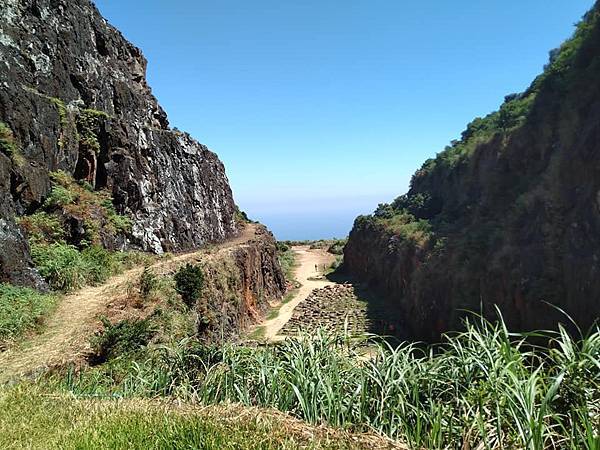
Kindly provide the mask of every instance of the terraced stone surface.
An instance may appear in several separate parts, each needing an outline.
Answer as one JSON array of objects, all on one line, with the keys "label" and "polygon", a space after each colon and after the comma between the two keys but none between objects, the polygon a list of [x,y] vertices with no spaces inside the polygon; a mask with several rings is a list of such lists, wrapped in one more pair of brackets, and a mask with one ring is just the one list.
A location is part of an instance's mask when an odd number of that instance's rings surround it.
[{"label": "terraced stone surface", "polygon": [[302,331],[310,332],[320,328],[343,331],[346,326],[353,334],[372,333],[386,335],[401,336],[402,327],[399,319],[390,306],[380,299],[373,297],[359,285],[346,282],[313,290],[306,300],[296,307],[291,318],[282,329],[281,334],[289,336],[294,335]]}]

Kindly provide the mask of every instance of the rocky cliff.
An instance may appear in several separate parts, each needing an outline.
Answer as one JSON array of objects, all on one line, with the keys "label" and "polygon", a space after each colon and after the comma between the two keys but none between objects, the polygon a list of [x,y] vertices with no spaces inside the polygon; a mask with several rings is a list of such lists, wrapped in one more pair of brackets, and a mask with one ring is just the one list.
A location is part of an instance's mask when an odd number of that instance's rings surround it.
[{"label": "rocky cliff", "polygon": [[130,231],[112,240],[110,245],[119,248],[131,247],[155,252],[187,250],[206,242],[221,240],[236,233],[235,206],[223,166],[215,154],[186,134],[170,129],[166,115],[152,94],[145,78],[146,61],[140,50],[125,40],[119,32],[107,23],[89,0],[1,0],[0,5],[0,250],[0,281],[10,281],[22,284],[39,284],[40,280],[32,269],[27,243],[14,217],[32,214],[40,208],[50,193],[52,173],[63,171],[96,191],[107,190],[112,198],[116,212],[129,217],[133,224]]},{"label": "rocky cliff", "polygon": [[498,111],[470,123],[462,135],[435,158],[427,161],[413,176],[409,192],[388,205],[382,203],[372,216],[359,217],[355,223],[345,250],[345,266],[353,275],[372,284],[397,303],[414,338],[436,340],[441,332],[458,328],[466,310],[483,311],[487,317],[494,317],[496,304],[512,330],[555,328],[557,321],[570,322],[552,304],[562,308],[582,327],[589,327],[600,314],[600,44],[599,4],[595,4],[579,25],[572,39],[550,53],[550,63],[525,93],[509,95]]},{"label": "rocky cliff", "polygon": [[248,225],[249,229],[254,230],[253,237],[243,244],[234,246],[202,260],[201,263],[204,275],[204,286],[201,300],[197,303],[196,308],[200,320],[197,325],[199,337],[212,342],[222,341],[236,336],[249,325],[261,321],[271,302],[280,300],[286,290],[286,281],[278,261],[276,243],[272,234],[263,225]]}]

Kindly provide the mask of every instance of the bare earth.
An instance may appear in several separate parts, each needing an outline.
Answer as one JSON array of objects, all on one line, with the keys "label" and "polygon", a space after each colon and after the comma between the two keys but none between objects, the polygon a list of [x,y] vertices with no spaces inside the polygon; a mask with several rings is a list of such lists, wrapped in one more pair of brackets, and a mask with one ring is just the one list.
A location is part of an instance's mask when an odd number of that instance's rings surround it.
[{"label": "bare earth", "polygon": [[322,249],[310,249],[309,246],[296,246],[292,248],[296,253],[297,266],[295,272],[295,278],[301,285],[293,298],[288,302],[282,305],[277,316],[277,317],[258,325],[264,329],[264,339],[268,341],[278,341],[284,338],[279,332],[292,316],[296,306],[305,300],[314,289],[322,288],[326,286],[336,284],[324,278],[319,280],[311,279],[322,275],[324,266],[327,267],[334,261],[335,256]]},{"label": "bare earth", "polygon": [[[110,303],[132,285],[136,285],[143,270],[141,266],[109,279],[104,285],[84,288],[64,297],[53,314],[48,319],[42,332],[0,354],[0,384],[19,377],[43,372],[49,368],[56,367],[69,362],[78,360],[89,351],[89,339],[98,328],[98,316],[102,314]],[[160,261],[150,267],[157,274],[171,272],[186,263],[199,260],[207,255],[226,250],[246,242],[254,237],[256,229],[254,225],[247,225],[240,235],[219,245],[191,253],[181,254],[166,260]]]}]

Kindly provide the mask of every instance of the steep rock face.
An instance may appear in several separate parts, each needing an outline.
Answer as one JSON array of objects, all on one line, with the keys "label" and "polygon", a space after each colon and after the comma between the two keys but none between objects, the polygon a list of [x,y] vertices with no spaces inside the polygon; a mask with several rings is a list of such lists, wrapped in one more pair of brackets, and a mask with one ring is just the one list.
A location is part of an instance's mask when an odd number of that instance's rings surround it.
[{"label": "steep rock face", "polygon": [[49,172],[61,170],[97,188],[111,190],[117,212],[133,218],[133,232],[122,240],[122,245],[156,252],[187,250],[209,241],[221,240],[235,233],[235,206],[223,166],[216,155],[187,135],[170,129],[166,115],[153,96],[145,78],[146,61],[141,52],[105,21],[90,0],[3,0],[0,9],[0,119],[12,132],[12,136],[17,152],[0,145],[0,217],[4,223],[0,237],[0,248],[12,248],[0,258],[0,279],[35,285],[37,278],[31,270],[27,246],[15,222],[15,216],[32,213],[42,204],[50,189]]},{"label": "steep rock face", "polygon": [[262,319],[270,301],[280,300],[286,289],[286,281],[277,258],[276,244],[272,234],[262,225],[252,225],[256,230],[254,237],[246,243],[236,246],[221,254],[202,262],[205,281],[202,298],[197,305],[199,335],[211,342],[225,340],[235,336],[249,325]]},{"label": "steep rock face", "polygon": [[563,309],[582,327],[589,327],[600,314],[600,111],[600,39],[599,8],[597,4],[586,16],[572,39],[551,54],[551,62],[524,94],[508,96],[499,111],[469,124],[460,141],[456,141],[434,159],[427,161],[413,177],[410,191],[389,205],[381,205],[373,216],[358,217],[346,246],[344,264],[351,273],[375,286],[394,300],[403,312],[414,338],[436,340],[442,332],[458,328],[466,310],[479,311],[481,305],[487,317],[495,317],[496,304],[512,330],[555,328],[557,322],[570,322],[548,302]]}]

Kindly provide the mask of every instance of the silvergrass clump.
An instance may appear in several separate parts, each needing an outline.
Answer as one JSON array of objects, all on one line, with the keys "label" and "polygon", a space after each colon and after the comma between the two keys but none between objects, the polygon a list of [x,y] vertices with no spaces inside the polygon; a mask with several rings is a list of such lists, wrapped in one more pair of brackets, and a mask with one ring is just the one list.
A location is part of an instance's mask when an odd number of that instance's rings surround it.
[{"label": "silvergrass clump", "polygon": [[33,289],[14,286],[0,282],[0,351],[4,343],[18,337],[24,333],[39,326],[43,320],[55,306],[57,299],[54,295],[41,293]]},{"label": "silvergrass clump", "polygon": [[313,335],[303,335],[277,346],[252,348],[232,345],[208,348],[188,339],[174,345],[155,349],[146,360],[134,362],[116,379],[107,380],[94,372],[67,379],[66,388],[76,394],[106,394],[124,396],[172,396],[205,404],[231,402],[247,405],[274,407],[312,423],[321,423],[358,430],[373,430],[408,443],[412,448],[545,448],[598,449],[598,428],[600,409],[600,333],[597,328],[577,341],[562,328],[556,333],[543,333],[549,344],[543,348],[530,345],[524,336],[511,336],[502,322],[490,323],[480,319],[466,323],[466,331],[447,337],[443,344],[427,348],[414,344],[405,344],[395,347],[374,338],[354,338],[346,334],[329,334],[322,330]]}]

